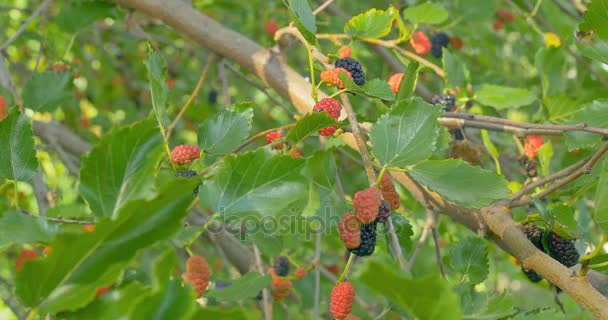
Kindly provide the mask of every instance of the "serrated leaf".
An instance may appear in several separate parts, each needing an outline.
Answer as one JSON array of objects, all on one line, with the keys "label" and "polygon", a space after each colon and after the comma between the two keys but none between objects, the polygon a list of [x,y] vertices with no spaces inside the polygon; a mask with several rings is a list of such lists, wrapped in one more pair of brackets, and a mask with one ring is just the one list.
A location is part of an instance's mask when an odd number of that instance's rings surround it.
[{"label": "serrated leaf", "polygon": [[572,98],[571,96],[561,95],[556,95],[554,96],[547,96],[543,98],[543,104],[545,107],[549,116],[548,120],[552,122],[561,122],[567,118],[571,117],[579,111],[582,106],[581,102]]},{"label": "serrated leaf", "polygon": [[504,110],[510,108],[516,108],[522,106],[528,105],[536,101],[536,96],[526,89],[515,88],[495,85],[484,84],[481,90],[476,93],[476,100],[485,105],[491,106],[499,110]]},{"label": "serrated leaf", "polygon": [[608,40],[608,0],[594,0],[587,4],[586,10],[583,15],[583,20],[579,26],[579,30],[583,32],[588,33],[592,32],[594,37],[598,37],[605,40]]},{"label": "serrated leaf", "polygon": [[457,86],[462,89],[466,88],[468,75],[468,71],[466,68],[465,64],[460,61],[448,50],[443,50],[443,55],[442,59],[444,68],[446,74],[445,83],[445,87],[455,90]]},{"label": "serrated leaf", "polygon": [[493,294],[481,292],[476,292],[474,285],[466,283],[461,283],[454,288],[460,299],[463,312],[463,319],[472,320],[488,320],[503,319],[518,313],[514,308],[514,300],[512,296],[506,293],[500,294]]},{"label": "serrated leaf", "polygon": [[144,63],[147,70],[148,79],[154,113],[161,130],[164,130],[170,123],[167,113],[168,89],[166,82],[167,65],[164,57],[150,46],[148,47],[148,58]]},{"label": "serrated leaf", "polygon": [[473,208],[478,208],[499,199],[506,198],[509,194],[509,190],[507,186],[507,181],[501,176],[495,173],[469,164],[459,159],[447,159],[443,160],[428,160],[417,165],[409,171],[410,175],[433,191],[450,201],[463,206]]},{"label": "serrated leaf", "polygon": [[286,137],[287,140],[291,141],[295,144],[302,140],[310,135],[315,134],[319,130],[328,126],[337,125],[337,121],[333,118],[326,112],[314,112],[305,115],[297,121],[296,125],[289,131]]},{"label": "serrated leaf", "polygon": [[76,33],[82,31],[96,21],[106,17],[113,16],[115,5],[110,3],[98,1],[85,2],[87,3],[72,2],[62,7],[61,11],[56,18],[56,22],[63,31],[70,33]]},{"label": "serrated leaf", "polygon": [[83,159],[80,174],[80,192],[82,196],[88,203],[93,213],[99,217],[110,217],[115,218],[118,211],[128,201],[136,199],[148,198],[154,195],[154,168],[162,153],[162,137],[152,120],[143,120],[130,127],[122,128],[113,131],[106,135],[93,147],[88,156]]},{"label": "serrated leaf", "polygon": [[135,306],[129,316],[130,320],[171,319],[186,319],[190,318],[194,311],[194,306],[195,300],[194,291],[188,286],[182,286],[182,280],[178,278],[169,282],[168,286],[163,290],[146,298]]},{"label": "serrated leaf", "polygon": [[574,217],[575,213],[573,208],[560,203],[555,203],[549,204],[545,209],[540,200],[535,200],[536,207],[539,208],[539,211],[543,219],[551,229],[557,233],[562,237],[568,239],[577,239],[581,234],[576,220]]},{"label": "serrated leaf", "polygon": [[25,83],[22,94],[25,107],[41,112],[49,112],[53,111],[59,106],[72,98],[73,94],[70,89],[71,85],[72,75],[71,71],[65,71],[51,72],[33,73]]},{"label": "serrated leaf", "polygon": [[448,13],[446,9],[437,4],[426,2],[419,5],[413,6],[406,8],[403,12],[403,17],[413,23],[424,24],[439,24],[445,21],[448,17]]},{"label": "serrated leaf", "polygon": [[481,283],[487,278],[489,271],[488,247],[484,239],[476,237],[469,237],[459,241],[450,247],[444,259],[446,266],[458,274],[461,279],[467,278],[471,284],[475,285]]},{"label": "serrated leaf", "polygon": [[254,297],[258,295],[261,290],[269,285],[272,279],[271,275],[262,275],[256,272],[249,272],[241,277],[232,281],[231,285],[221,290],[215,290],[209,291],[206,295],[206,297],[215,298],[221,301],[230,302],[234,302]]},{"label": "serrated leaf", "polygon": [[150,289],[145,289],[142,285],[136,282],[132,282],[119,289],[114,289],[107,293],[97,298],[85,307],[76,311],[63,314],[65,319],[70,320],[79,320],[89,318],[93,318],[97,320],[114,320],[119,319],[128,315],[137,303],[143,299],[146,299],[150,293]]},{"label": "serrated leaf", "polygon": [[202,205],[214,211],[219,212],[227,216],[234,215],[243,215],[249,213],[257,213],[263,215],[272,215],[284,209],[289,203],[306,196],[306,181],[299,171],[304,163],[303,159],[294,159],[288,156],[281,156],[266,148],[262,148],[255,151],[228,156],[218,169],[212,178],[204,181],[200,188],[199,194]]},{"label": "serrated leaf", "polygon": [[31,242],[39,242],[46,243],[50,241],[59,230],[59,226],[44,219],[41,219],[13,211],[6,211],[0,218],[0,230],[3,230],[0,234],[0,248],[7,245],[14,244],[19,244]]},{"label": "serrated leaf", "polygon": [[38,165],[31,124],[25,116],[20,114],[17,108],[13,108],[7,117],[0,121],[0,160],[0,178],[24,181],[30,180],[36,173]]},{"label": "serrated leaf", "polygon": [[178,231],[193,199],[192,184],[177,180],[165,186],[156,198],[149,200],[139,200],[131,201],[121,209],[115,220],[105,220],[97,224],[93,232],[80,233],[68,232],[57,235],[50,246],[52,250],[46,258],[27,262],[17,276],[17,294],[26,305],[39,308],[41,313],[56,313],[63,310],[70,311],[76,310],[93,300],[96,290],[113,282],[121,273],[138,251],[153,244],[158,241],[170,238]]},{"label": "serrated leaf", "polygon": [[249,108],[241,112],[229,110],[223,110],[217,114],[212,118],[207,120],[200,125],[198,135],[199,145],[202,151],[212,154],[226,154],[235,150],[240,144],[246,140],[250,133],[252,127],[253,109]]},{"label": "serrated leaf", "polygon": [[386,81],[383,81],[379,79],[373,79],[368,81],[361,87],[356,84],[344,73],[340,73],[339,78],[345,83],[345,88],[354,93],[365,95],[373,98],[377,98],[382,99],[388,101],[392,101],[395,99],[395,95]]},{"label": "serrated leaf", "polygon": [[592,41],[585,39],[577,43],[579,49],[585,57],[596,60],[604,64],[608,64],[608,40],[599,40]]},{"label": "serrated leaf", "polygon": [[348,21],[344,28],[344,32],[355,39],[374,38],[381,38],[389,34],[392,27],[392,23],[396,18],[396,11],[391,7],[385,11],[373,8],[363,13],[353,17]]},{"label": "serrated leaf", "polygon": [[[573,124],[578,124],[583,123],[592,127],[608,128],[608,100],[604,99],[605,100],[596,100],[586,104],[580,109],[568,123]],[[602,137],[596,134],[585,132],[567,132],[565,141],[568,146],[569,150],[580,148],[597,148],[602,142]]]},{"label": "serrated leaf", "polygon": [[395,100],[400,100],[409,98],[413,96],[415,90],[418,77],[419,67],[419,63],[415,61],[411,61],[408,65],[405,71],[398,90]]},{"label": "serrated leaf", "polygon": [[599,179],[596,190],[595,195],[595,206],[593,212],[593,219],[597,225],[601,227],[604,232],[608,232],[608,161],[604,160],[602,163]]},{"label": "serrated leaf", "polygon": [[309,43],[313,44],[317,42],[316,37],[317,30],[316,23],[316,17],[313,15],[312,10],[307,0],[288,0],[288,4],[290,15],[298,29]]},{"label": "serrated leaf", "polygon": [[328,210],[336,210],[333,212],[345,212],[347,209],[343,200],[342,196],[338,194],[335,187],[337,167],[335,159],[333,155],[333,150],[329,149],[321,151],[315,152],[312,156],[307,158],[306,166],[303,173],[309,180],[309,188],[308,201],[307,205],[302,213],[303,216],[312,216],[316,214],[326,214]]},{"label": "serrated leaf", "polygon": [[398,102],[372,126],[370,137],[373,144],[372,150],[374,154],[381,162],[384,166],[393,166],[402,167],[414,164],[428,158],[433,152],[439,132],[439,126],[436,119],[441,115],[441,108],[428,104],[419,98],[413,98]]},{"label": "serrated leaf", "polygon": [[416,318],[423,320],[444,320],[461,319],[462,315],[458,298],[447,281],[443,280],[436,274],[409,279],[392,268],[384,264],[374,261],[370,261],[365,269],[359,277],[360,282],[376,293],[386,297],[398,306]]}]

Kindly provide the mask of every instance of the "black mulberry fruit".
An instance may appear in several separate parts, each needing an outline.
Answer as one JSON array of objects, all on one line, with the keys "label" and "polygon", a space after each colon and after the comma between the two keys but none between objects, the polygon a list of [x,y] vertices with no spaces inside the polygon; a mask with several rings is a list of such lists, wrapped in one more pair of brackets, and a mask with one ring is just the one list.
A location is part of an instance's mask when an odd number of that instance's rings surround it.
[{"label": "black mulberry fruit", "polygon": [[432,45],[431,49],[431,53],[434,57],[439,58],[443,57],[442,56],[442,48],[447,47],[450,41],[448,35],[442,32],[436,34],[434,34],[431,39],[431,43]]},{"label": "black mulberry fruit", "polygon": [[431,99],[431,103],[434,105],[444,105],[444,110],[447,112],[453,111],[455,107],[456,99],[454,96],[448,93],[449,94],[439,94],[433,95]]},{"label": "black mulberry fruit", "polygon": [[454,139],[455,140],[463,141],[464,139],[464,134],[461,128],[454,128],[456,129],[451,129],[450,132],[452,136]]},{"label": "black mulberry fruit", "polygon": [[368,256],[372,255],[375,249],[376,241],[376,234],[377,222],[375,221],[368,224],[363,224],[360,229],[361,233],[361,243],[359,248],[348,250],[358,256]]},{"label": "black mulberry fruit", "polygon": [[356,60],[352,58],[349,57],[345,58],[340,58],[335,61],[334,64],[336,68],[342,68],[347,70],[351,75],[354,83],[361,86],[366,83],[366,77],[363,69],[360,63]]},{"label": "black mulberry fruit", "polygon": [[289,273],[290,266],[290,262],[288,258],[284,256],[279,256],[275,261],[274,265],[274,269],[277,275],[277,276],[284,277],[288,275]]},{"label": "black mulberry fruit", "polygon": [[553,258],[562,264],[567,267],[571,267],[577,264],[579,260],[580,256],[575,246],[573,241],[561,237],[556,233],[552,231],[549,235],[548,248],[549,252]]},{"label": "black mulberry fruit", "polygon": [[523,230],[522,230],[530,242],[537,248],[542,251],[544,251],[543,242],[543,236],[544,230],[532,223],[528,223],[523,226]]},{"label": "black mulberry fruit", "polygon": [[521,271],[522,269],[522,271],[530,281],[536,283],[542,280],[543,279],[542,276],[538,275],[535,271],[531,270],[527,270],[522,266]]}]

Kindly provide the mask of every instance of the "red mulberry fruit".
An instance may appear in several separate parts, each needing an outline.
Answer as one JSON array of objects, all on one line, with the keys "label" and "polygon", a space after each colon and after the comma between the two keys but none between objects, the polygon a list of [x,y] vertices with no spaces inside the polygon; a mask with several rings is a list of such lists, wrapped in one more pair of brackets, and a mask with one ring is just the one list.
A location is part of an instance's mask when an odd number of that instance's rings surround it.
[{"label": "red mulberry fruit", "polygon": [[368,224],[374,221],[378,214],[378,208],[380,207],[382,198],[382,192],[378,189],[371,187],[364,190],[359,191],[355,194],[353,198],[353,202],[358,220],[364,224]]},{"label": "red mulberry fruit", "polygon": [[347,249],[354,249],[359,247],[361,243],[361,239],[360,228],[361,224],[353,213],[348,212],[344,214],[341,220],[338,224],[338,230],[339,234]]},{"label": "red mulberry fruit", "polygon": [[180,145],[173,148],[170,155],[171,161],[176,164],[180,165],[189,163],[199,158],[200,156],[200,150],[198,146],[190,145]]},{"label": "red mulberry fruit", "polygon": [[209,267],[205,258],[200,256],[191,256],[186,263],[186,272],[184,276],[184,282],[188,284],[192,284],[198,297],[202,296],[206,290],[209,284],[210,276],[210,272]]},{"label": "red mulberry fruit", "polygon": [[330,311],[335,318],[341,320],[345,319],[352,311],[352,306],[355,294],[355,290],[350,282],[342,282],[334,287],[331,293],[330,300]]}]

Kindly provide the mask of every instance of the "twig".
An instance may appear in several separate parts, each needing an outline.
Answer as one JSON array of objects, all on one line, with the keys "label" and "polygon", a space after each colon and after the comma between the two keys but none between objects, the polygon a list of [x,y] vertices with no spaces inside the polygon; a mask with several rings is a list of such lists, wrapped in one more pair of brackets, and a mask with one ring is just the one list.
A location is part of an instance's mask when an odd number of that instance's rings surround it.
[{"label": "twig", "polygon": [[579,161],[559,171],[552,174],[527,185],[523,186],[520,190],[511,197],[512,200],[516,200],[538,187],[568,175],[575,171],[578,168],[588,161],[588,158],[579,160]]},{"label": "twig", "polygon": [[222,93],[224,101],[225,106],[230,106],[231,102],[230,95],[228,91],[228,81],[225,70],[224,66],[225,62],[221,61],[217,64],[217,68],[218,76],[220,79],[222,86]]},{"label": "twig", "polygon": [[267,96],[271,100],[282,109],[291,116],[294,116],[294,113],[285,106],[286,105],[277,99],[277,98],[270,94],[266,88],[258,83],[253,79],[244,74],[239,71],[233,66],[227,63],[226,66],[230,70],[236,75],[240,78],[246,81],[255,87]]},{"label": "twig", "polygon": [[438,232],[435,223],[431,229],[431,231],[435,248],[435,252],[437,264],[439,268],[441,276],[445,279],[446,278],[445,267],[441,256],[439,244],[439,237]]},{"label": "twig", "polygon": [[18,210],[23,214],[37,218],[41,218],[49,221],[68,224],[85,225],[93,225],[97,222],[91,221],[85,221],[75,220],[60,218],[56,218],[45,216],[36,215],[23,209]]},{"label": "twig", "polygon": [[532,129],[554,131],[577,131],[594,133],[604,135],[608,135],[608,129],[604,128],[589,127],[587,124],[583,123],[567,125],[543,124],[538,124],[519,122],[501,118],[488,116],[472,114],[451,112],[445,112],[442,118],[452,118],[472,120],[509,126],[526,129]]},{"label": "twig", "polygon": [[321,248],[321,243],[322,233],[318,232],[316,236],[315,247],[314,263],[315,267],[315,287],[314,300],[313,319],[319,319],[319,315],[320,293],[320,282],[321,268],[320,264]]},{"label": "twig", "polygon": [[44,180],[44,174],[41,167],[39,165],[37,172],[34,176],[32,181],[33,185],[34,192],[38,207],[39,216],[46,216],[50,206],[47,198],[49,191],[47,186]]},{"label": "twig", "polygon": [[432,227],[433,222],[431,217],[427,215],[427,219],[424,225],[419,239],[413,253],[408,261],[407,267],[406,271],[410,272],[416,259],[418,254],[425,243],[429,233],[429,231]]},{"label": "twig", "polygon": [[437,121],[443,126],[451,129],[460,128],[469,128],[484,129],[492,131],[503,132],[511,133],[521,137],[534,134],[537,135],[559,135],[563,134],[559,131],[547,130],[532,129],[528,129],[520,128],[512,126],[467,119],[450,118],[440,117]]},{"label": "twig", "polygon": [[51,3],[51,0],[44,0],[42,4],[34,11],[18,29],[13,36],[6,41],[1,47],[0,45],[0,51],[3,51],[7,49],[25,30],[33,20],[34,19],[41,14],[44,9]]},{"label": "twig", "polygon": [[204,67],[202,71],[199,79],[192,93],[186,102],[182,107],[178,114],[170,125],[167,129],[167,138],[170,138],[172,132],[174,128],[183,115],[194,100],[198,95],[204,81],[209,68],[212,62],[217,56],[214,54],[210,54]]},{"label": "twig", "polygon": [[[270,302],[270,295],[267,287],[262,290],[263,299],[262,304],[263,304],[264,320],[272,320],[272,314]],[[259,249],[255,243],[252,243],[253,251],[257,268],[259,273],[263,275],[265,272],[261,258],[261,255]]]},{"label": "twig", "polygon": [[268,129],[264,131],[260,132],[253,136],[248,139],[233,151],[233,153],[237,153],[238,152],[251,143],[259,138],[260,138],[271,132],[283,130],[292,128],[297,124],[295,123],[290,123],[292,124],[285,125],[280,127]]},{"label": "twig", "polygon": [[325,2],[318,7],[313,11],[313,15],[316,15],[322,11],[334,1],[335,0],[326,0]]}]

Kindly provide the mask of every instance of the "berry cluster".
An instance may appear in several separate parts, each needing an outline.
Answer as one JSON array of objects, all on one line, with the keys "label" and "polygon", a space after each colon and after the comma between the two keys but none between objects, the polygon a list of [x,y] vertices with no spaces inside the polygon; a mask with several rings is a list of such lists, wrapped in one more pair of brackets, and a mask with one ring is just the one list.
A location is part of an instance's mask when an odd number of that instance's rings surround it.
[{"label": "berry cluster", "polygon": [[446,33],[441,32],[433,35],[431,39],[431,50],[430,50],[432,55],[437,58],[441,58],[442,56],[442,51],[444,47],[447,47],[450,42],[450,38],[449,37]]},{"label": "berry cluster", "polygon": [[350,72],[343,68],[333,68],[331,69],[325,70],[320,73],[320,79],[324,82],[331,87],[336,87],[342,90],[345,86],[344,82],[339,78],[339,73],[345,73],[350,79],[354,79]]},{"label": "berry cluster", "polygon": [[422,55],[426,54],[430,52],[432,46],[431,42],[427,36],[424,32],[419,31],[414,33],[410,39],[410,43],[414,50],[417,54]]},{"label": "berry cluster", "polygon": [[293,286],[291,280],[283,278],[277,274],[275,268],[269,268],[268,273],[273,277],[271,284],[271,293],[273,297],[276,301],[281,301],[288,296]]},{"label": "berry cluster", "polygon": [[434,105],[443,105],[446,112],[449,112],[454,111],[456,102],[456,98],[452,95],[448,93],[444,94],[439,94],[433,95],[431,99],[431,103]]},{"label": "berry cluster", "polygon": [[198,297],[202,296],[206,290],[209,284],[210,276],[210,272],[209,267],[205,258],[201,256],[194,255],[189,258],[186,262],[186,271],[183,277],[186,284],[191,284],[193,287]]},{"label": "berry cluster", "polygon": [[[276,132],[271,132],[265,135],[266,144],[269,145],[275,142],[275,140],[283,138],[283,134],[281,132],[275,131]],[[283,144],[281,143],[279,144],[277,144],[272,147],[273,149],[280,150],[283,148]]]},{"label": "berry cluster", "polygon": [[330,296],[330,311],[335,318],[340,320],[344,320],[350,314],[352,310],[352,306],[355,295],[355,290],[350,282],[343,282],[336,285],[333,289]]},{"label": "berry cluster", "polygon": [[192,145],[181,145],[174,147],[170,154],[170,158],[173,163],[180,165],[187,164],[199,158],[200,156],[200,150],[198,146]]},{"label": "berry cluster", "polygon": [[[333,118],[337,120],[339,119],[342,108],[340,104],[336,99],[330,98],[322,98],[313,108],[313,112],[321,112],[325,111]],[[337,126],[334,125],[323,128],[319,130],[319,134],[323,136],[332,136],[337,129]]]},{"label": "berry cluster", "polygon": [[335,68],[342,68],[346,70],[350,73],[355,84],[362,86],[366,81],[366,77],[362,67],[360,63],[356,60],[347,56],[346,58],[338,58],[334,63]]}]

